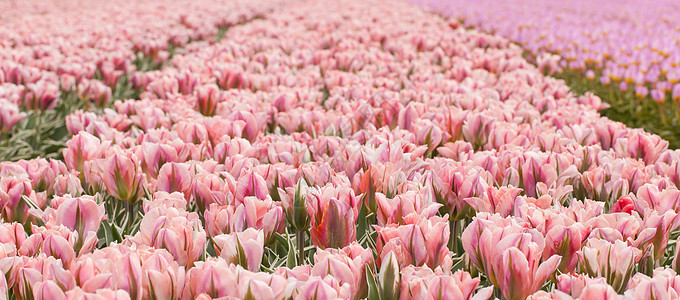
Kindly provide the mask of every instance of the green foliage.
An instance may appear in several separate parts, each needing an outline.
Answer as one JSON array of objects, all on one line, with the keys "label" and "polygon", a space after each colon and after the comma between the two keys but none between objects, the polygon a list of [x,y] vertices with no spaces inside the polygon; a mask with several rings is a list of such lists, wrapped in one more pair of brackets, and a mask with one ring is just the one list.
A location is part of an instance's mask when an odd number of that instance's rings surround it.
[{"label": "green foliage", "polygon": [[[674,102],[669,94],[663,103],[657,103],[649,96],[641,98],[635,95],[633,84],[629,84],[628,90],[624,92],[619,89],[619,83],[612,83],[608,85],[602,85],[598,79],[591,80],[586,78],[585,74],[580,71],[567,69],[561,73],[552,76],[566,81],[573,92],[581,95],[589,90],[600,97],[612,107],[599,112],[612,120],[621,122],[632,128],[642,128],[649,132],[656,134],[669,142],[671,148],[680,148],[680,103]],[[599,78],[601,74],[597,71],[595,78]]]},{"label": "green foliage", "polygon": [[65,125],[65,117],[84,105],[73,92],[62,92],[61,98],[55,108],[47,111],[26,111],[27,117],[15,125],[10,133],[0,135],[0,161],[17,161],[23,159],[30,159],[38,157],[57,159],[61,159],[61,150],[70,136]]}]

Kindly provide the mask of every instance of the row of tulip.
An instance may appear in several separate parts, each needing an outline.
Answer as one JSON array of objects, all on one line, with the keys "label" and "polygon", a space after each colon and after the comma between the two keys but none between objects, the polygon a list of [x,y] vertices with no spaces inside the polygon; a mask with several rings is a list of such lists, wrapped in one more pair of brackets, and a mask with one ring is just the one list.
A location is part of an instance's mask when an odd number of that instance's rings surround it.
[{"label": "row of tulip", "polygon": [[[219,41],[206,37],[182,44],[155,70],[133,71],[127,79],[140,98],[110,101],[101,108],[85,107],[64,119],[70,136],[60,160],[35,159],[0,163],[0,271],[0,291],[18,299],[185,299],[196,298],[291,299],[467,299],[676,298],[680,292],[675,242],[680,221],[680,151],[668,150],[668,143],[656,136],[601,117],[597,112],[607,106],[591,93],[576,98],[563,82],[546,76],[522,58],[522,50],[503,38],[466,30],[402,2],[373,1],[320,2],[294,1],[270,11],[265,4],[243,7],[230,2],[231,14],[252,16],[223,32]],[[181,20],[204,20],[201,12],[212,8],[213,2],[191,2],[198,8],[195,13],[173,5]],[[219,21],[188,25],[193,31],[218,33]],[[158,31],[173,37],[186,29],[160,26],[146,29],[151,37]],[[148,2],[151,19],[165,15],[160,2]],[[98,34],[121,44],[129,40],[114,31]],[[35,55],[20,60],[22,65],[34,64]],[[258,8],[260,19],[247,12]],[[25,42],[31,50],[41,46]]]},{"label": "row of tulip", "polygon": [[[110,106],[112,100],[139,96],[128,80],[134,73],[162,67],[173,54],[192,41],[216,42],[216,37],[223,28],[256,18],[276,6],[276,2],[259,3],[250,1],[217,4],[210,6],[196,1],[178,1],[175,8],[165,9],[163,3],[152,2],[141,4],[130,1],[119,3],[96,1],[84,5],[75,1],[41,7],[33,2],[2,2],[0,8],[6,15],[0,27],[0,107],[0,137],[4,141],[0,145],[0,159],[32,158],[38,156],[57,158],[58,150],[68,138],[66,130],[56,130],[64,127],[65,116],[80,108],[91,110]],[[188,15],[187,8],[194,12]]]},{"label": "row of tulip", "polygon": [[604,113],[608,117],[625,123],[631,127],[642,127],[658,134],[669,141],[674,148],[680,147],[680,132],[677,128],[680,117],[680,54],[677,50],[680,42],[676,37],[680,27],[677,22],[678,4],[674,1],[638,1],[616,2],[604,0],[590,1],[506,1],[488,0],[471,3],[467,1],[409,0],[445,16],[461,21],[463,25],[503,36],[521,45],[540,69],[547,73],[559,73],[558,77],[565,79],[571,87],[580,90],[596,90],[614,107]]}]

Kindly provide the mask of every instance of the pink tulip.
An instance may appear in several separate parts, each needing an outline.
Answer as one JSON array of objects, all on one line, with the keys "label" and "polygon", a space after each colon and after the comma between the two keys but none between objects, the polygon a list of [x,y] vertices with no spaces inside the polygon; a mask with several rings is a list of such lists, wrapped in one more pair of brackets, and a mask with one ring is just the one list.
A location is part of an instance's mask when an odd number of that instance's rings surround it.
[{"label": "pink tulip", "polygon": [[28,178],[22,177],[18,178],[13,176],[11,177],[2,177],[0,180],[0,207],[2,210],[2,216],[6,221],[24,223],[27,219],[29,210],[28,206],[22,198],[22,196],[26,196],[40,206],[44,203],[34,191],[31,182]]},{"label": "pink tulip", "polygon": [[61,288],[56,282],[48,280],[49,281],[40,282],[36,284],[33,288],[33,296],[36,300],[49,299],[61,300],[62,299],[66,300],[67,296]]},{"label": "pink tulip", "polygon": [[126,291],[130,294],[130,299],[136,299],[138,300],[142,299],[143,293],[143,272],[139,256],[135,252],[131,252],[124,255],[115,266],[118,277],[118,288]]},{"label": "pink tulip", "polygon": [[164,191],[169,193],[176,192],[184,193],[187,198],[189,195],[188,191],[192,182],[192,176],[187,165],[183,163],[177,163],[171,162],[163,165],[158,172],[157,182],[156,187],[158,191]]},{"label": "pink tulip", "polygon": [[98,164],[100,172],[100,176],[109,194],[119,200],[133,203],[137,201],[141,195],[146,179],[140,167],[139,160],[132,152],[124,150],[115,147],[105,158],[98,160]]},{"label": "pink tulip", "polygon": [[251,271],[259,271],[264,251],[264,232],[261,230],[257,230],[252,228],[248,228],[242,232],[235,232],[235,233],[219,235],[214,238],[220,257],[224,258],[229,263],[239,265]]},{"label": "pink tulip", "polygon": [[230,265],[219,257],[218,259],[210,259],[203,262],[197,262],[195,266],[188,272],[189,281],[188,286],[193,297],[197,297],[202,294],[215,298],[224,297],[231,297],[241,299],[253,298],[258,299],[287,299],[291,297],[295,283],[288,281],[280,275],[276,274],[256,273],[246,270],[239,265]]},{"label": "pink tulip", "polygon": [[64,175],[63,174],[57,175],[53,188],[55,196],[62,196],[68,194],[74,196],[81,196],[84,192],[81,181],[78,177],[77,173],[73,173]]},{"label": "pink tulip", "polygon": [[641,257],[642,252],[636,248],[628,246],[623,242],[618,240],[613,243],[599,239],[589,239],[584,247],[579,253],[581,266],[588,275],[595,277],[600,276],[606,278],[608,284],[611,284],[616,291],[621,292],[625,289],[626,285],[632,274],[634,266]]},{"label": "pink tulip", "polygon": [[26,108],[32,110],[46,110],[54,108],[59,101],[60,93],[57,85],[43,80],[36,83],[31,83],[27,85],[23,95],[23,103]]},{"label": "pink tulip", "polygon": [[219,206],[216,204],[212,204],[204,213],[204,218],[206,226],[206,233],[211,237],[215,237],[223,233],[228,234],[234,232],[239,232],[246,229],[246,215],[245,206],[241,205],[237,208],[230,205],[223,206]]},{"label": "pink tulip", "polygon": [[591,278],[586,275],[580,274],[562,274],[556,277],[556,289],[569,295],[575,298],[579,297],[581,295],[584,288],[590,285],[597,284],[606,284],[606,279],[601,277],[595,278]]},{"label": "pink tulip", "polygon": [[144,282],[145,290],[145,294],[143,298],[158,299],[183,299],[185,292],[185,268],[180,266],[175,261],[169,260],[163,255],[156,252],[142,262],[142,268],[145,275]]},{"label": "pink tulip", "polygon": [[9,133],[14,125],[22,120],[26,117],[26,113],[20,111],[16,104],[4,100],[0,100],[0,107],[4,107],[0,112],[0,133]]},{"label": "pink tulip", "polygon": [[172,208],[157,207],[150,210],[143,216],[140,226],[139,232],[133,237],[128,240],[133,243],[139,245],[145,245],[158,248],[163,248],[170,252],[177,262],[183,266],[190,266],[200,257],[203,252],[206,241],[206,234],[196,213],[190,213]]},{"label": "pink tulip", "polygon": [[136,152],[137,157],[142,158],[141,166],[145,173],[152,178],[157,178],[161,167],[170,162],[176,162],[180,161],[180,154],[181,150],[176,149],[173,145],[143,142]]},{"label": "pink tulip", "polygon": [[426,201],[422,195],[414,191],[409,191],[407,192],[396,196],[392,199],[387,198],[383,193],[376,193],[377,213],[377,217],[378,225],[385,226],[391,223],[400,224],[404,224],[404,219],[411,214],[419,215],[423,218],[429,218],[435,215],[443,204],[437,203],[426,203]]},{"label": "pink tulip", "polygon": [[104,107],[111,100],[112,96],[112,88],[97,80],[84,80],[78,84],[78,95],[81,101],[91,101],[98,107]]},{"label": "pink tulip", "polygon": [[314,257],[314,265],[310,272],[310,276],[318,276],[323,278],[329,275],[333,276],[340,284],[349,283],[351,287],[352,298],[361,298],[366,297],[368,290],[368,286],[366,280],[366,266],[371,266],[374,264],[372,251],[368,248],[364,248],[356,242],[354,242],[347,247],[340,249],[334,249],[318,250]]},{"label": "pink tulip", "polygon": [[305,282],[301,282],[297,288],[295,299],[306,300],[337,299],[349,299],[351,296],[350,286],[348,283],[342,284],[336,281],[330,276],[324,278],[314,277],[311,278]]},{"label": "pink tulip", "polygon": [[409,220],[406,225],[400,225],[392,224],[384,227],[376,226],[378,232],[377,245],[376,249],[379,254],[379,265],[385,255],[392,252],[396,255],[401,269],[410,264],[417,266],[421,266],[426,265],[432,268],[440,266],[445,269],[452,264],[448,247],[450,234],[447,220],[440,217],[432,217],[429,219],[419,219],[415,216],[413,220]]},{"label": "pink tulip", "polygon": [[51,234],[43,239],[41,246],[41,252],[61,260],[65,267],[68,267],[73,260],[75,259],[76,255],[72,244],[63,237],[56,234]]},{"label": "pink tulip", "polygon": [[64,201],[60,203],[56,211],[56,220],[57,222],[78,233],[78,240],[76,241],[75,248],[78,252],[82,247],[86,238],[89,233],[97,233],[101,222],[105,216],[104,206],[98,206],[94,198],[90,196],[82,196],[77,198],[65,197]]},{"label": "pink tulip", "polygon": [[466,198],[466,202],[476,210],[476,211],[481,212],[498,213],[505,217],[509,216],[511,214],[516,198],[522,191],[521,189],[510,186],[497,188],[488,187],[482,199],[478,197]]},{"label": "pink tulip", "polygon": [[242,176],[239,177],[236,189],[234,192],[235,200],[241,203],[246,196],[253,196],[259,199],[264,199],[269,193],[266,183],[265,179],[259,174],[252,170],[248,170],[243,172]]},{"label": "pink tulip", "polygon": [[483,288],[474,293],[480,282],[479,278],[472,278],[469,273],[462,271],[458,271],[453,274],[445,272],[438,268],[434,270],[424,267],[419,267],[407,266],[401,273],[401,299],[489,299],[493,291],[491,287]]},{"label": "pink tulip", "polygon": [[202,114],[206,116],[210,116],[214,115],[218,103],[222,100],[220,91],[218,87],[213,84],[208,85],[203,85],[196,88],[194,92],[197,98],[196,107],[198,111]]},{"label": "pink tulip", "polygon": [[331,183],[319,189],[310,189],[307,194],[306,199],[306,207],[311,220],[311,227],[310,232],[314,245],[323,249],[328,248],[341,248],[346,246],[356,239],[356,222],[358,215],[358,201],[352,189],[343,187],[334,187]]},{"label": "pink tulip", "polygon": [[193,181],[190,186],[191,196],[200,211],[204,211],[213,204],[225,205],[232,201],[229,200],[225,190],[226,184],[224,180],[220,178],[220,176],[206,172],[194,176]]},{"label": "pink tulip", "polygon": [[554,255],[542,262],[541,258],[544,250],[544,237],[534,229],[524,229],[519,224],[512,222],[505,224],[507,220],[499,219],[492,221],[477,217],[465,230],[462,237],[463,246],[475,266],[486,274],[489,279],[503,294],[508,299],[523,299],[537,291],[548,277],[557,269],[561,260],[560,256]]},{"label": "pink tulip", "polygon": [[580,223],[575,223],[569,226],[557,225],[551,228],[547,233],[545,239],[545,248],[542,256],[546,259],[556,254],[562,257],[560,264],[558,268],[562,273],[572,273],[578,263],[578,257],[577,253],[581,248],[587,237],[587,228]]},{"label": "pink tulip", "polygon": [[271,244],[274,233],[282,233],[285,225],[285,218],[281,204],[271,200],[271,197],[267,196],[263,201],[251,196],[244,198],[244,202],[245,220],[248,228],[263,229],[265,244]]}]

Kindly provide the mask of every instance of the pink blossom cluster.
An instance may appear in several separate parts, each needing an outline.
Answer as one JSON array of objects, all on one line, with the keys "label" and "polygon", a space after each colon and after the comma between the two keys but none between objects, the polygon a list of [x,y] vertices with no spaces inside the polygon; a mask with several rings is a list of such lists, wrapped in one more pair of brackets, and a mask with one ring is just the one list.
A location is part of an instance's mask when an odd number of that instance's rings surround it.
[{"label": "pink blossom cluster", "polygon": [[[294,1],[279,5],[241,1],[217,5],[212,1],[116,3],[114,10],[108,2],[89,1],[78,15],[67,19],[61,6],[77,3],[56,1],[46,14],[34,14],[35,26],[5,33],[15,38],[0,53],[10,53],[16,68],[45,79],[44,84],[63,91],[63,78],[99,80],[105,65],[130,75],[130,83],[141,91],[140,99],[117,100],[100,110],[79,110],[65,119],[71,137],[63,151],[63,161],[39,159],[0,163],[0,271],[0,295],[12,294],[18,299],[362,299],[488,299],[494,296],[510,299],[674,299],[680,294],[679,264],[671,235],[680,225],[680,151],[668,150],[668,143],[657,136],[600,117],[597,111],[606,105],[591,93],[576,98],[563,82],[546,76],[522,58],[522,50],[507,39],[467,30],[403,2],[372,0],[368,1]],[[142,207],[129,218],[141,218],[138,229],[120,240],[103,246],[98,232],[115,218],[106,206]],[[168,40],[180,46],[161,70],[142,72],[129,67],[136,52],[163,60]],[[310,239],[310,258],[278,257],[287,262],[269,269],[275,249],[295,250],[289,236],[293,232]],[[223,22],[232,24],[220,42],[209,38]],[[38,9],[22,2],[2,3],[16,6],[16,16]],[[76,65],[70,74],[54,72],[71,61]],[[85,41],[78,47],[67,43],[71,38]],[[12,85],[31,90],[25,82],[8,82]]]},{"label": "pink blossom cluster", "polygon": [[468,1],[413,0],[408,2],[419,4],[446,16],[461,20],[465,26],[470,26],[505,37],[519,44],[536,56],[539,66],[546,71],[555,72],[565,67],[584,72],[588,79],[600,80],[605,85],[616,83],[623,91],[630,89],[640,97],[649,96],[656,101],[662,102],[667,98],[680,101],[680,52],[676,51],[680,47],[678,15],[680,7],[677,1],[668,0],[654,1],[613,1],[603,0],[589,1],[585,0],[569,1],[551,0],[547,1],[533,0],[500,1],[496,0]]}]

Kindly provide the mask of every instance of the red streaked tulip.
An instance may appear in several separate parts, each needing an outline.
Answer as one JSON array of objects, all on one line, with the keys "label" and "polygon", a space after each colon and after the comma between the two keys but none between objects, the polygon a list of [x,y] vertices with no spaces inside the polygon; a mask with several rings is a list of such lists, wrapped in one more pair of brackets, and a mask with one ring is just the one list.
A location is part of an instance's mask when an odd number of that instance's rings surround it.
[{"label": "red streaked tulip", "polygon": [[344,191],[340,188],[336,188],[329,184],[319,190],[311,188],[307,194],[306,201],[306,207],[311,220],[311,227],[310,232],[314,245],[323,249],[328,248],[341,248],[346,246],[356,239],[356,225],[357,213],[355,212],[357,204],[356,199],[352,190],[348,188]]}]

